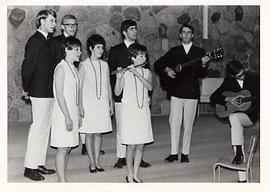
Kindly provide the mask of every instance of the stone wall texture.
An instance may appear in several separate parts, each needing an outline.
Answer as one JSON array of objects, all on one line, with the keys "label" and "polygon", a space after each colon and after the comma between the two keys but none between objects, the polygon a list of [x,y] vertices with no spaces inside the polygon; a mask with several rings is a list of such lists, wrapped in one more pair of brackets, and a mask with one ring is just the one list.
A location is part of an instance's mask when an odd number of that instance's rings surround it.
[{"label": "stone wall texture", "polygon": [[[83,46],[82,60],[87,54],[85,45],[88,37],[92,34],[97,33],[103,36],[106,41],[106,46],[105,59],[107,59],[108,52],[111,46],[118,44],[121,40],[121,36],[119,32],[121,22],[126,19],[133,19],[137,21],[139,33],[138,41],[147,46],[149,52],[150,62],[153,70],[153,63],[161,56],[172,47],[179,44],[178,31],[182,24],[189,23],[195,27],[195,34],[194,43],[209,50],[222,46],[225,52],[223,60],[210,63],[209,77],[220,77],[224,76],[224,68],[228,60],[234,59],[238,59],[244,63],[246,67],[250,68],[259,72],[260,68],[260,6],[208,6],[208,39],[203,40],[203,6],[8,6],[8,13],[7,35],[8,45],[7,66],[8,72],[8,121],[31,121],[31,106],[20,99],[22,95],[21,74],[21,66],[24,56],[24,48],[27,40],[35,31],[35,22],[34,18],[39,11],[45,8],[49,8],[54,9],[57,13],[57,21],[58,23],[56,35],[60,33],[60,21],[63,15],[70,13],[77,17],[79,25],[77,36],[82,42]],[[158,76],[153,73],[154,90],[152,96],[152,103],[151,108],[152,114],[167,114],[169,110],[165,92],[160,88]]]}]

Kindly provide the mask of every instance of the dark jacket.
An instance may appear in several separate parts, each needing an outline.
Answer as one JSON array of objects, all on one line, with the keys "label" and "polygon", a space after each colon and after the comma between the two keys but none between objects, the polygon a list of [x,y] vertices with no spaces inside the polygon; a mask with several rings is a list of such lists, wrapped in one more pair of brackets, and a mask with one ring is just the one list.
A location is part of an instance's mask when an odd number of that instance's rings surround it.
[{"label": "dark jacket", "polygon": [[[108,63],[110,71],[111,72],[115,70],[119,67],[125,68],[131,64],[128,58],[128,49],[125,44],[124,42],[115,46],[110,49],[108,59]],[[113,95],[115,102],[121,102],[122,94],[122,93],[118,96],[115,95],[114,90],[115,85],[116,81],[116,75],[111,75],[111,84]],[[147,56],[145,68],[146,68],[150,69],[149,60],[148,56]]]},{"label": "dark jacket", "polygon": [[210,104],[213,108],[216,104],[224,105],[226,104],[225,100],[225,96],[222,95],[224,91],[229,91],[234,92],[236,93],[241,91],[242,90],[248,90],[251,94],[252,101],[250,107],[247,111],[243,112],[246,113],[249,117],[253,123],[255,123],[259,116],[260,110],[260,78],[258,74],[254,72],[246,72],[246,74],[244,80],[243,87],[242,89],[236,79],[230,76],[225,77],[224,81],[223,82],[219,88],[211,95],[210,100]]},{"label": "dark jacket", "polygon": [[[167,91],[167,97],[173,96],[178,98],[191,99],[199,99],[200,95],[200,90],[199,79],[206,76],[207,71],[207,67],[203,68],[202,66],[201,57],[205,56],[205,50],[201,48],[192,45],[187,55],[185,51],[183,45],[180,45],[172,48],[163,56],[154,63],[154,68],[155,72],[159,75],[160,79],[160,83],[161,87]],[[165,67],[169,67],[175,71],[176,66],[183,63],[183,67],[181,71],[177,73],[175,79],[170,78],[165,71]],[[184,63],[195,60],[197,60],[188,65]]]},{"label": "dark jacket", "polygon": [[48,40],[49,45],[52,57],[52,61],[54,66],[55,66],[59,63],[60,63],[61,60],[65,58],[62,48],[62,46],[64,42],[66,37],[62,34],[57,36],[56,36]]},{"label": "dark jacket", "polygon": [[52,85],[53,79],[54,66],[52,62],[51,57],[49,46],[47,41],[45,37],[41,33],[37,31],[36,33],[29,38],[25,47],[25,56],[24,60],[22,64],[22,83],[24,91],[29,93],[30,96],[44,98],[53,98],[53,89]]}]

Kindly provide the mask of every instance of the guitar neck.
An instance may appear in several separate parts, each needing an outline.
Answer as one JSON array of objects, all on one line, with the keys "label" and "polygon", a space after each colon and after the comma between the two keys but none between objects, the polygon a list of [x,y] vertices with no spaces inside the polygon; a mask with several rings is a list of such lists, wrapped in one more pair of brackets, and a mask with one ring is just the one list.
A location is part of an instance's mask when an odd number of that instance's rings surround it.
[{"label": "guitar neck", "polygon": [[203,56],[201,56],[193,59],[184,63],[180,64],[179,64],[175,67],[175,71],[178,72],[178,69],[181,68],[181,70],[187,67],[191,66],[197,62],[202,60],[201,59],[205,56],[208,55],[210,59],[210,61],[212,57],[208,54],[210,53],[207,53]]}]

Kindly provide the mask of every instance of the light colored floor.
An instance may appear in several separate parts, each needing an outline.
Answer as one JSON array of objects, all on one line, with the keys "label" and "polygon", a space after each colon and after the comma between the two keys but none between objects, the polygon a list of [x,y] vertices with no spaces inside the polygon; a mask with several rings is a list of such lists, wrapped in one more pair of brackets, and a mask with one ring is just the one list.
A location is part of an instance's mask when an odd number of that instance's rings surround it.
[{"label": "light colored floor", "polygon": [[[216,159],[221,156],[232,158],[232,149],[230,145],[230,129],[228,124],[225,124],[217,120],[214,115],[202,115],[196,119],[193,131],[190,158],[190,163],[184,163],[177,162],[171,163],[167,163],[163,160],[170,152],[170,137],[169,132],[168,117],[164,116],[156,116],[152,118],[154,137],[155,142],[145,147],[144,159],[153,165],[149,168],[141,168],[139,173],[142,180],[146,183],[162,183],[213,182],[212,167]],[[75,148],[71,153],[68,168],[68,181],[71,182],[121,183],[125,182],[126,168],[118,169],[112,168],[116,160],[115,135],[115,131],[103,136],[103,144],[102,148],[106,154],[101,156],[101,164],[105,168],[105,172],[93,174],[89,173],[88,168],[88,159],[86,155],[82,156],[80,152],[82,147]],[[8,131],[8,182],[33,182],[23,176],[23,165],[28,129],[30,122],[20,123],[9,122]],[[255,182],[260,182],[260,148],[255,155],[253,166],[253,174]],[[222,172],[222,182],[237,182],[238,178],[237,173],[226,170]],[[50,168],[55,168],[55,150],[49,147],[48,149],[46,166]],[[258,129],[252,127],[245,129],[245,145],[247,149],[249,142],[250,136],[258,133]],[[57,182],[57,174],[45,176],[45,180],[40,182]]]}]

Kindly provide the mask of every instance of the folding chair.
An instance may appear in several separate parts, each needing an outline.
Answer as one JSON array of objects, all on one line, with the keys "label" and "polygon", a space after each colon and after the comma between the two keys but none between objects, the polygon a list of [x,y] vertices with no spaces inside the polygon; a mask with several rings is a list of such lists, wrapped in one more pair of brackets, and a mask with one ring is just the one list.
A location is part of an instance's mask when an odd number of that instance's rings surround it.
[{"label": "folding chair", "polygon": [[246,172],[247,180],[247,182],[253,182],[252,169],[253,168],[251,168],[255,152],[256,152],[258,144],[258,140],[259,140],[258,136],[251,136],[249,148],[248,153],[248,158],[247,162],[242,163],[244,164],[236,165],[231,163],[231,159],[226,158],[222,157],[217,160],[213,167],[213,175],[214,183],[216,180],[216,170],[218,170],[218,182],[220,182],[221,172],[221,168],[222,168],[234,171],[241,171]]}]

